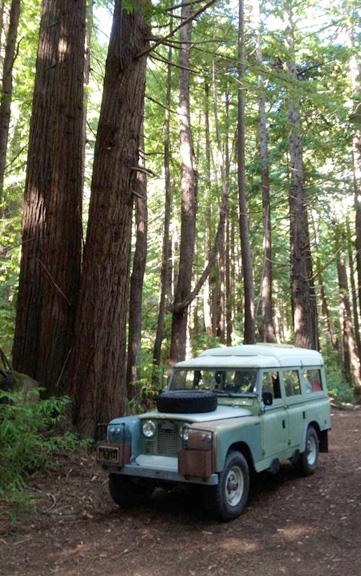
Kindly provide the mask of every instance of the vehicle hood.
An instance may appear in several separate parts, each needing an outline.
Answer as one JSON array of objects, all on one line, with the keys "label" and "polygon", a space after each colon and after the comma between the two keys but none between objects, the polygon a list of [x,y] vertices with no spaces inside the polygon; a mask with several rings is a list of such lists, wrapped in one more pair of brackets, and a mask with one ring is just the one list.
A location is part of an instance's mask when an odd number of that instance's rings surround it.
[{"label": "vehicle hood", "polygon": [[250,416],[252,415],[250,411],[244,408],[234,406],[218,406],[215,411],[204,413],[184,414],[186,413],[166,413],[155,411],[150,412],[139,415],[139,419],[155,419],[178,420],[194,423],[208,422],[213,421]]}]

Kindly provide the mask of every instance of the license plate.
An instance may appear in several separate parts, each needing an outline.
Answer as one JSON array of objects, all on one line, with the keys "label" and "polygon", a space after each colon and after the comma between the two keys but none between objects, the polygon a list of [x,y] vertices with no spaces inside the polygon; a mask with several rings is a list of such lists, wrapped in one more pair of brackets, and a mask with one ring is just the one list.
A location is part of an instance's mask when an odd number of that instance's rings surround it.
[{"label": "license plate", "polygon": [[101,462],[108,463],[117,463],[119,460],[119,448],[113,447],[111,447],[99,446],[97,450],[97,460]]},{"label": "license plate", "polygon": [[165,432],[169,432],[170,433],[175,431],[177,427],[176,426],[173,422],[162,422],[160,426],[160,429]]}]

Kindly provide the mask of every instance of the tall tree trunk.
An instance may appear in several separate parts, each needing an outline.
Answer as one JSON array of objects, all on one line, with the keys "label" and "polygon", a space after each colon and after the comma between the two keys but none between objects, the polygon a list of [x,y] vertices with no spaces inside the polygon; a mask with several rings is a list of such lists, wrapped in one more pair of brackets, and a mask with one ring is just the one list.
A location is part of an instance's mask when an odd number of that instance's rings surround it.
[{"label": "tall tree trunk", "polygon": [[[226,312],[226,342],[227,346],[231,346],[232,342],[232,333],[233,329],[232,314],[233,294],[231,286],[231,278],[232,274],[231,267],[233,267],[233,261],[230,256],[231,244],[230,229],[231,225],[230,220],[230,210],[228,210],[225,234],[225,290]],[[225,138],[225,162],[226,182],[229,183],[230,167],[229,134],[229,110],[230,96],[227,90],[225,107],[226,109],[226,116],[227,126]]]},{"label": "tall tree trunk", "polygon": [[[174,303],[177,308],[172,315],[172,328],[170,358],[171,365],[185,358],[186,348],[188,306],[178,306],[188,298],[191,291],[195,235],[196,209],[196,177],[194,163],[193,145],[190,118],[190,73],[189,75],[191,42],[192,21],[190,21],[181,28],[180,35],[180,57],[179,88],[180,149],[182,168],[182,216],[178,282],[177,284]],[[182,1],[181,18],[185,20],[192,16],[193,8],[187,1]]]},{"label": "tall tree trunk", "polygon": [[[337,265],[340,297],[340,319],[343,348],[343,357],[344,373],[346,380],[353,384],[356,399],[360,401],[361,384],[360,363],[357,354],[354,336],[352,328],[352,321],[350,305],[348,297],[348,285],[345,258],[342,252],[338,257]],[[352,376],[350,369],[352,366]]]},{"label": "tall tree trunk", "polygon": [[[135,392],[134,383],[138,381],[140,377],[141,343],[142,323],[142,307],[143,285],[146,264],[147,250],[147,230],[148,226],[147,193],[146,173],[140,172],[137,175],[137,180],[135,184],[136,234],[136,244],[133,262],[133,269],[130,284],[129,315],[128,338],[127,381],[128,399],[132,398]],[[140,142],[139,165],[145,169],[144,145],[144,134],[142,134]]]},{"label": "tall tree trunk", "polygon": [[[160,279],[160,287],[158,311],[157,328],[153,352],[153,364],[158,367],[161,363],[161,347],[163,338],[166,307],[166,301],[169,271],[170,247],[170,224],[172,195],[170,169],[170,117],[171,95],[171,72],[172,48],[170,45],[168,53],[167,89],[166,98],[165,121],[164,163],[165,177],[164,225],[163,230],[163,240],[162,259]],[[155,372],[154,379],[157,379]],[[172,22],[170,28],[172,31]]]},{"label": "tall tree trunk", "polygon": [[85,14],[85,0],[43,0],[40,32],[29,146],[23,220],[23,241],[14,347],[14,368],[35,378],[52,394],[61,392],[65,387],[62,379],[73,342],[75,313],[79,293],[81,250],[81,228],[83,135],[83,93]]},{"label": "tall tree trunk", "polygon": [[93,435],[99,422],[107,422],[113,417],[127,412],[126,374],[124,368],[126,361],[126,322],[128,305],[133,192],[138,171],[137,167],[143,106],[146,65],[146,57],[137,58],[138,54],[147,48],[150,31],[145,23],[142,9],[143,3],[139,1],[135,3],[134,10],[128,11],[121,0],[116,0],[105,74],[104,87],[95,152],[88,229],[84,255],[82,285],[77,317],[76,342],[72,366],[72,379],[75,398],[75,419],[82,434],[88,436]]},{"label": "tall tree trunk", "polygon": [[354,35],[354,30],[351,28],[349,32],[350,45],[352,50],[352,54],[350,62],[350,66],[353,98],[353,116],[354,127],[352,141],[352,153],[353,175],[355,206],[355,222],[356,244],[356,262],[358,281],[358,292],[359,312],[361,317],[361,131],[360,127],[361,121],[361,64],[360,57]]},{"label": "tall tree trunk", "polygon": [[[86,0],[86,24],[85,47],[84,77],[84,86],[88,88],[89,84],[91,67],[91,56],[92,38],[94,23],[94,16],[93,12],[94,0]],[[87,123],[88,101],[88,95],[85,90],[84,99],[83,128],[83,185],[85,180],[86,160],[86,146],[88,141],[87,132]]]},{"label": "tall tree trunk", "polygon": [[20,16],[21,0],[12,0],[10,14],[10,18],[3,69],[3,74],[1,98],[0,109],[0,220],[3,215],[2,204],[4,200],[4,181],[8,141],[10,121],[13,84],[13,68],[15,57],[16,41]]},{"label": "tall tree trunk", "polygon": [[[261,71],[258,76],[259,102],[259,126],[261,169],[261,179],[263,210],[263,268],[261,292],[262,302],[262,318],[264,338],[264,342],[275,342],[275,335],[273,323],[272,288],[272,248],[271,225],[271,209],[269,175],[269,162],[265,100],[264,91],[264,80]],[[260,70],[262,70],[263,60],[261,45],[261,36],[260,29],[261,25],[260,16],[260,0],[256,0],[253,5],[254,9],[256,52],[256,57]]]},{"label": "tall tree trunk", "polygon": [[[205,83],[205,117],[206,139],[206,180],[205,193],[206,215],[204,242],[205,261],[209,261],[211,249],[211,149],[210,132],[209,109],[209,86],[207,80]],[[204,285],[203,304],[205,329],[207,336],[211,337],[214,335],[212,326],[211,303],[211,275],[209,275]]]},{"label": "tall tree trunk", "polygon": [[3,73],[3,47],[5,35],[5,17],[4,19],[5,6],[6,0],[0,0],[0,77],[2,77]]},{"label": "tall tree trunk", "polygon": [[239,27],[238,50],[238,77],[240,85],[238,92],[238,183],[239,205],[239,219],[244,288],[244,306],[245,310],[244,323],[244,344],[252,344],[255,342],[255,323],[254,290],[253,269],[249,233],[247,208],[246,193],[245,154],[245,98],[243,85],[244,79],[245,46],[244,31],[244,0],[239,0]]},{"label": "tall tree trunk", "polygon": [[354,265],[354,261],[352,249],[351,232],[349,220],[347,217],[346,221],[346,225],[348,257],[350,269],[350,280],[351,288],[352,304],[354,323],[354,330],[357,352],[360,362],[361,360],[361,343],[360,326],[358,314],[357,297],[357,292],[355,278]]},{"label": "tall tree trunk", "polygon": [[[227,174],[227,167],[223,153],[218,115],[218,104],[216,80],[216,70],[215,59],[213,56],[212,71],[212,86],[214,109],[214,115],[218,154],[218,163],[220,168],[221,176],[223,203],[227,199],[225,219],[227,219],[228,211],[228,197]],[[226,314],[225,285],[225,230],[224,224],[220,242],[219,255],[220,290],[219,294],[220,300],[219,313],[218,336],[221,343],[226,343],[226,332],[225,328]]]},{"label": "tall tree trunk", "polygon": [[[291,178],[289,193],[290,220],[291,260],[291,279],[292,301],[295,341],[295,345],[305,348],[317,349],[317,339],[315,331],[316,317],[316,304],[314,292],[309,282],[312,275],[312,266],[308,226],[307,207],[304,186],[302,138],[301,133],[300,106],[296,90],[289,91],[289,115],[290,137],[289,145]],[[287,24],[286,33],[286,41],[289,53],[288,71],[297,81],[297,71],[295,61],[295,47],[294,28],[292,10],[287,2],[286,7]]]}]

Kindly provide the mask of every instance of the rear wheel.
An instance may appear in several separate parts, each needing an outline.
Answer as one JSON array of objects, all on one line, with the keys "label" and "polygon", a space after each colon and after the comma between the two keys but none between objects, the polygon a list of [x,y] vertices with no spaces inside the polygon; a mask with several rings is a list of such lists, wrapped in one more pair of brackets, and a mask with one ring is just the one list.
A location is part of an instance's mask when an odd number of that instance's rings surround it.
[{"label": "rear wheel", "polygon": [[131,507],[143,503],[150,498],[154,489],[153,483],[149,482],[140,481],[119,475],[120,474],[109,474],[109,492],[114,502],[121,507]]},{"label": "rear wheel", "polygon": [[314,473],[316,469],[318,464],[319,448],[319,442],[318,435],[314,427],[310,426],[307,431],[306,442],[306,447],[305,451],[301,454],[297,464],[297,468],[305,475],[310,475]]},{"label": "rear wheel", "polygon": [[219,484],[214,487],[204,487],[204,501],[206,509],[210,516],[218,520],[227,521],[237,518],[242,512],[247,504],[249,492],[249,469],[246,458],[239,452],[235,451],[231,451],[228,455],[223,472],[219,475]]}]

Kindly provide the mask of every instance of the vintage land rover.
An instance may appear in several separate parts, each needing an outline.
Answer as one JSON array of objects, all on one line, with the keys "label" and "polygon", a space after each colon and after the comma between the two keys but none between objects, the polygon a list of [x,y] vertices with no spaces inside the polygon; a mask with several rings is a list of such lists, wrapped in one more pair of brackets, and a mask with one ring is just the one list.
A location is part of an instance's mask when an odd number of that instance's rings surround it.
[{"label": "vintage land rover", "polygon": [[109,474],[109,487],[112,498],[120,506],[125,506],[150,496],[155,487],[180,483],[201,485],[206,509],[213,518],[225,521],[233,519],[240,515],[247,503],[251,473],[265,471],[278,472],[281,461],[289,459],[305,475],[312,474],[317,467],[319,452],[328,452],[328,431],[331,427],[330,406],[326,387],[323,358],[318,352],[289,346],[265,345],[246,345],[205,350],[198,358],[177,363],[166,389],[158,398],[157,410],[136,416],[117,418],[108,424],[106,441],[97,444],[97,461]]}]

